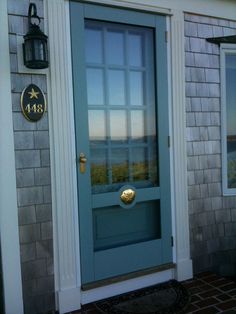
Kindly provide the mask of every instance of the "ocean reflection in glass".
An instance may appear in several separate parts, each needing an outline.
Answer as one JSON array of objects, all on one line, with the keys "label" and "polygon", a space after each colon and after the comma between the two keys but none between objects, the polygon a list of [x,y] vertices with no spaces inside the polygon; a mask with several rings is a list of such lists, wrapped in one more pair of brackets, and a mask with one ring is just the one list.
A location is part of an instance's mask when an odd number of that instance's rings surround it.
[{"label": "ocean reflection in glass", "polygon": [[225,59],[226,57],[226,114],[227,136],[227,147],[228,179],[228,188],[236,188],[236,54],[226,54]]},{"label": "ocean reflection in glass", "polygon": [[155,79],[153,66],[154,62],[153,50],[153,30],[148,28],[142,28],[126,25],[86,20],[86,43],[87,93],[89,116],[89,127],[92,193],[118,191],[124,184],[131,184],[137,188],[158,186],[158,163],[156,130],[155,89]]}]

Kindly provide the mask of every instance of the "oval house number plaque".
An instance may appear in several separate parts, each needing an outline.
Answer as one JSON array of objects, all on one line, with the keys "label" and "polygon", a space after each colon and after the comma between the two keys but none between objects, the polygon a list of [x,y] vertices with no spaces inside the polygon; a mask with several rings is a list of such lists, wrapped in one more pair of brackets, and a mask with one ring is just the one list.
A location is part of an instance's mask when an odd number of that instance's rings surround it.
[{"label": "oval house number plaque", "polygon": [[31,121],[32,122],[36,122],[41,119],[43,115],[46,110],[46,101],[45,96],[39,87],[34,84],[30,84],[29,86],[24,89],[21,95],[21,107],[23,114],[27,120]]}]

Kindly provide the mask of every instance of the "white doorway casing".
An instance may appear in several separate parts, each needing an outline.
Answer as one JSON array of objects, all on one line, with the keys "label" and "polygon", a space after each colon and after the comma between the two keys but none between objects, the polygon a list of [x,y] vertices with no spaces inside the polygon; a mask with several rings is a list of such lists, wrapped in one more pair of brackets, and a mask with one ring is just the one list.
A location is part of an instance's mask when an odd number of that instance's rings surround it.
[{"label": "white doorway casing", "polygon": [[0,195],[0,238],[1,260],[3,288],[3,296],[5,308],[5,312],[9,314],[23,314],[22,282],[21,277],[20,253],[19,238],[18,215],[16,185],[15,162],[14,145],[13,126],[11,92],[10,61],[9,45],[8,24],[7,0],[1,0],[0,3],[0,86],[1,99],[0,110]]},{"label": "white doorway casing", "polygon": [[[192,277],[192,263],[190,258],[187,189],[187,162],[185,142],[185,97],[184,74],[184,23],[182,11],[171,11],[169,45],[170,87],[171,134],[172,204],[173,208],[174,252],[176,267],[175,271],[170,270],[130,280],[122,283],[81,293],[79,241],[76,169],[75,138],[73,102],[70,38],[69,2],[64,0],[45,0],[47,16],[48,32],[50,40],[50,72],[48,76],[48,91],[51,159],[54,241],[55,276],[57,296],[57,305],[60,313],[65,313],[80,308],[81,303],[86,303],[120,293],[143,287],[173,278],[184,280]],[[160,13],[156,7],[156,13],[170,14],[170,9],[162,9]],[[125,7],[125,1],[122,6]]]}]

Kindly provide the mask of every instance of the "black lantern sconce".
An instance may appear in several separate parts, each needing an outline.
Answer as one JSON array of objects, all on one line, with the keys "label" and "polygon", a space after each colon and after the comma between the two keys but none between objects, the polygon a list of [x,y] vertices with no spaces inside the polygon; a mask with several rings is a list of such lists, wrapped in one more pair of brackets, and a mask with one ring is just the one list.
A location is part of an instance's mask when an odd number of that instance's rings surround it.
[{"label": "black lantern sconce", "polygon": [[29,29],[28,33],[24,37],[23,50],[24,64],[27,68],[36,69],[41,69],[48,68],[49,63],[48,60],[48,56],[47,37],[41,30],[39,26],[40,22],[40,18],[37,14],[37,9],[35,3],[30,3],[28,13],[28,25]]}]

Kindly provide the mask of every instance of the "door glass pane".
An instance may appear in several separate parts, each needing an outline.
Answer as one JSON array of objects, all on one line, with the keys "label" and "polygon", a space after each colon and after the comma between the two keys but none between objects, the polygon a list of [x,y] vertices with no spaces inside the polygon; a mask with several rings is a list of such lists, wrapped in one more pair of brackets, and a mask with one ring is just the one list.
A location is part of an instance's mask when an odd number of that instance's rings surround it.
[{"label": "door glass pane", "polygon": [[131,113],[131,140],[137,142],[144,142],[145,140],[145,135],[144,116],[144,111],[142,110],[132,110]]},{"label": "door glass pane", "polygon": [[[102,63],[102,31],[101,27],[94,27],[90,26],[92,27],[87,27],[86,31],[85,42],[86,58],[86,62],[91,63]],[[96,49],[93,48],[96,47]]]},{"label": "door glass pane", "polygon": [[130,33],[128,36],[128,49],[129,65],[139,67],[143,65],[143,50],[142,33]]},{"label": "door glass pane", "polygon": [[112,105],[125,105],[125,72],[122,70],[109,70],[108,74],[108,78],[109,98],[109,104]]},{"label": "door glass pane", "polygon": [[111,159],[112,171],[112,183],[124,183],[129,181],[129,177],[128,158],[128,151],[125,149],[112,149]]},{"label": "door glass pane", "polygon": [[144,95],[143,76],[143,72],[139,71],[131,71],[130,74],[130,101],[132,106],[143,106],[144,104]]},{"label": "door glass pane", "polygon": [[132,150],[132,175],[133,181],[141,181],[148,180],[148,164],[147,149],[143,148],[135,148],[133,149]]},{"label": "door glass pane", "polygon": [[[153,30],[149,28],[86,20],[86,29],[89,33],[90,41],[96,36],[96,42],[91,49],[96,56],[96,50],[99,56],[93,64],[91,54],[86,59],[89,120],[90,152],[90,159],[92,163],[92,193],[102,193],[119,190],[124,184],[131,184],[137,188],[158,185],[158,165],[156,127],[155,90],[154,59]],[[99,105],[99,110],[94,107]]]},{"label": "door glass pane", "polygon": [[157,185],[157,160],[156,151],[150,151],[149,149],[145,148],[133,148],[132,151],[132,178],[133,182],[137,182],[144,181],[146,182],[145,186],[153,186]]},{"label": "door glass pane", "polygon": [[126,141],[127,139],[127,124],[126,111],[122,110],[111,110],[110,113],[110,138],[112,142],[112,144],[117,144],[123,141]]},{"label": "door glass pane", "polygon": [[105,185],[109,183],[108,174],[107,152],[106,150],[107,149],[91,149],[91,181],[93,186],[101,185]]},{"label": "door glass pane", "polygon": [[115,31],[108,31],[107,33],[106,48],[106,52],[107,60],[108,64],[121,65],[125,64],[124,63],[124,33],[122,32],[117,31],[113,30]]},{"label": "door glass pane", "polygon": [[86,72],[87,74],[87,94],[88,104],[91,105],[103,105],[104,103],[104,86],[103,71],[99,69],[88,68]]},{"label": "door glass pane", "polygon": [[95,145],[104,144],[104,142],[106,139],[106,129],[105,114],[104,110],[89,110],[89,131],[91,144]]}]

